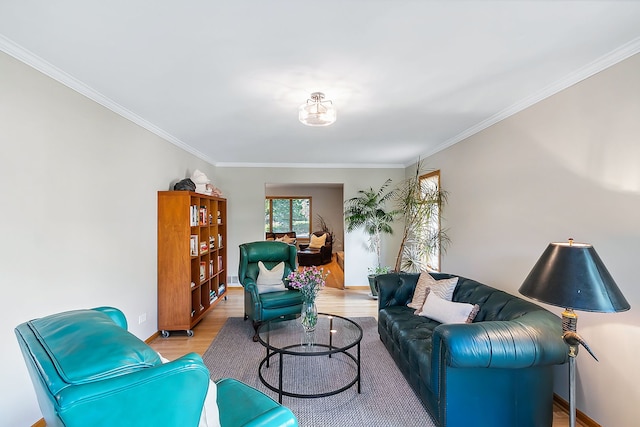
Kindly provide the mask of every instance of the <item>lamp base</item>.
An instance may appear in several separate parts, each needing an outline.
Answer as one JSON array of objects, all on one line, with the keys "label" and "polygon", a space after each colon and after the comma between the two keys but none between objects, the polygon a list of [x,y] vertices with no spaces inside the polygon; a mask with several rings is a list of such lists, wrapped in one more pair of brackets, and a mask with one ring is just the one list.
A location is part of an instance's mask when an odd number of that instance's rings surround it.
[{"label": "lamp base", "polygon": [[569,409],[570,427],[575,427],[576,423],[576,414],[575,391],[576,363],[576,356],[571,356],[570,353],[569,362]]}]

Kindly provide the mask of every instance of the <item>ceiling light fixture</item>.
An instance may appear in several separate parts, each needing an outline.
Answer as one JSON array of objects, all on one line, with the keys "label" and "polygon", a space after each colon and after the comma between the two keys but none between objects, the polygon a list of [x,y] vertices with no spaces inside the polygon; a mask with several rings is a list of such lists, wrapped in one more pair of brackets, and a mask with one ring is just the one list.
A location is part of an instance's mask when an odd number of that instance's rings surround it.
[{"label": "ceiling light fixture", "polygon": [[299,118],[300,122],[308,126],[326,126],[330,125],[336,121],[336,110],[331,100],[324,101],[325,94],[319,92],[315,92],[311,94],[310,99],[307,99],[306,103],[300,106],[299,111]]}]

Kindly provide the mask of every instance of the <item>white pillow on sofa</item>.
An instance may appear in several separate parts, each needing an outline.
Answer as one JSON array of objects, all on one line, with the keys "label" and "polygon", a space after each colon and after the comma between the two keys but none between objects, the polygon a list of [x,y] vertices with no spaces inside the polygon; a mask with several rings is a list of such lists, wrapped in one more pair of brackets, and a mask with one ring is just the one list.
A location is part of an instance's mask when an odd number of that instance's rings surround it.
[{"label": "white pillow on sofa", "polygon": [[256,282],[259,294],[286,290],[286,288],[283,281],[285,265],[283,261],[276,265],[270,270],[264,265],[262,261],[258,262],[259,273]]},{"label": "white pillow on sofa", "polygon": [[319,249],[321,248],[325,245],[326,241],[327,235],[325,232],[323,235],[319,237],[314,234],[311,234],[310,238],[310,242],[308,248],[313,249]]},{"label": "white pillow on sofa", "polygon": [[438,296],[448,301],[452,300],[453,293],[458,281],[458,277],[455,277],[447,279],[436,280],[427,272],[422,272],[418,279],[411,302],[406,306],[417,310],[415,314],[418,314],[424,303],[427,295],[428,289],[430,289]]},{"label": "white pillow on sofa", "polygon": [[[220,427],[221,425],[219,419],[219,410],[217,404],[217,385],[210,379],[207,393],[205,399],[198,427]],[[163,363],[167,363],[170,361],[158,353],[158,355]]]},{"label": "white pillow on sofa", "polygon": [[425,317],[435,320],[441,323],[471,323],[476,316],[480,308],[477,304],[448,301],[440,297],[436,294],[428,291],[423,307],[420,311],[419,315]]}]

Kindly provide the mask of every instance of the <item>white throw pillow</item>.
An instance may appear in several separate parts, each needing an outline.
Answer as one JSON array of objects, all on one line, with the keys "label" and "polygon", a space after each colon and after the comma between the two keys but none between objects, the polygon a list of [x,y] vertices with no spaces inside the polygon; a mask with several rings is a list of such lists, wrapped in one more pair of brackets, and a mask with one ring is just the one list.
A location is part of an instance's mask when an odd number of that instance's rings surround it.
[{"label": "white throw pillow", "polygon": [[427,289],[431,289],[435,294],[448,301],[452,300],[453,293],[458,281],[458,277],[449,278],[449,279],[436,280],[427,272],[422,272],[419,277],[411,302],[407,306],[416,310],[420,310],[424,304],[427,294]]},{"label": "white throw pillow", "polygon": [[289,236],[290,235],[286,235],[284,236],[283,237],[283,242],[289,244],[295,244],[296,240],[297,239]]},{"label": "white throw pillow", "polygon": [[203,409],[198,427],[219,427],[221,426],[219,418],[219,409],[217,405],[217,387],[215,383],[210,379],[207,395],[206,393]]},{"label": "white throw pillow", "polygon": [[475,305],[468,303],[455,302],[444,300],[434,293],[428,291],[426,299],[419,315],[425,317],[435,320],[441,323],[471,323],[476,316],[479,310],[479,305]]},{"label": "white throw pillow", "polygon": [[[219,410],[217,404],[217,385],[211,380],[209,380],[209,387],[205,399],[198,427],[220,427],[221,425],[219,419]],[[158,355],[163,363],[167,363],[170,361],[158,353]]]},{"label": "white throw pillow", "polygon": [[310,238],[310,242],[308,248],[313,249],[319,249],[324,246],[326,241],[327,235],[325,232],[323,235],[319,237],[313,234],[311,234]]},{"label": "white throw pillow", "polygon": [[266,293],[287,290],[283,282],[284,272],[285,266],[284,262],[281,262],[275,266],[270,270],[264,265],[262,261],[258,261],[259,273],[256,282],[258,293]]}]

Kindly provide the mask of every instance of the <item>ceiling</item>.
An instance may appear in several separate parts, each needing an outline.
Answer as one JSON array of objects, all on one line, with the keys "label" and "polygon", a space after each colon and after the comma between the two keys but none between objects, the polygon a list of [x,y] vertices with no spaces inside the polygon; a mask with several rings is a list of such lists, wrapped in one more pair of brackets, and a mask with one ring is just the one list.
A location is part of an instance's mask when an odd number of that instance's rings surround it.
[{"label": "ceiling", "polygon": [[[0,48],[179,146],[218,166],[303,164],[324,167],[402,167],[453,144],[526,107],[640,51],[640,1],[511,1],[327,0],[320,2],[293,0],[268,1],[248,0],[109,0],[1,0],[0,5]],[[297,121],[297,108],[315,91],[323,91],[338,109],[338,121],[329,127],[306,127]]]}]

